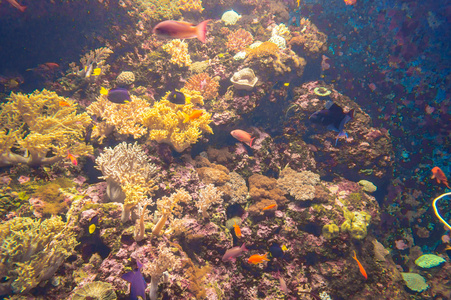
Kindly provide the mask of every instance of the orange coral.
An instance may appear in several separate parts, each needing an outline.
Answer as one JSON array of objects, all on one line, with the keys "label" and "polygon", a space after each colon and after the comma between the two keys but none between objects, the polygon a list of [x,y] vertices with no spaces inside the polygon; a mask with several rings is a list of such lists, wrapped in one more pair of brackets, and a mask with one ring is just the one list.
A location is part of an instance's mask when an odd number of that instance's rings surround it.
[{"label": "orange coral", "polygon": [[239,52],[239,51],[243,50],[253,42],[253,37],[251,33],[241,28],[231,33],[227,36],[228,40],[226,44],[227,48],[231,51]]},{"label": "orange coral", "polygon": [[195,75],[191,76],[185,84],[184,88],[188,90],[200,92],[204,99],[209,100],[216,98],[218,95],[219,83],[208,75],[207,73],[200,73]]},{"label": "orange coral", "polygon": [[274,55],[278,53],[279,49],[279,47],[274,43],[267,41],[265,42],[264,42],[259,46],[253,49],[246,49],[248,59],[252,59],[264,57]]}]

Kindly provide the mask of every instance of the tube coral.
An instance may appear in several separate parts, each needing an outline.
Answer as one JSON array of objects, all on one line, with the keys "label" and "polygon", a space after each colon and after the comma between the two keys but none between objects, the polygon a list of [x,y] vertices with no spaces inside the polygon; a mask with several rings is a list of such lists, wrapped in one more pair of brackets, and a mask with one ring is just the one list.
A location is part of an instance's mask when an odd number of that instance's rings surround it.
[{"label": "tube coral", "polygon": [[63,222],[60,217],[55,217],[42,221],[29,218],[16,217],[0,225],[0,277],[3,278],[0,284],[0,295],[16,293],[23,293],[27,292],[38,285],[39,283],[52,277],[55,272],[63,262],[65,258],[69,256],[77,244],[75,235],[65,227],[66,223]]},{"label": "tube coral", "polygon": [[[37,91],[28,95],[20,93],[11,93],[7,103],[1,104],[0,121],[0,167],[22,163],[29,165],[39,165],[55,163],[67,157],[68,151],[75,155],[84,155],[93,153],[93,147],[82,142],[85,130],[92,120],[87,113],[77,114],[77,105],[70,99],[59,96],[55,93],[44,89],[42,92]],[[60,105],[66,103],[69,105]]]}]

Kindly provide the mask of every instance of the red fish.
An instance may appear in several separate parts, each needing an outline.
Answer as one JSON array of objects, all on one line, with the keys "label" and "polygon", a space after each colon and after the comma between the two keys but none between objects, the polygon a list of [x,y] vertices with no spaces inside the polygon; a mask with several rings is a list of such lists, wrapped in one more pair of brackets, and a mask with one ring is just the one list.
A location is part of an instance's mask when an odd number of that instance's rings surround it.
[{"label": "red fish", "polygon": [[256,254],[249,257],[248,262],[249,263],[256,264],[263,263],[265,261],[269,261],[268,256],[267,258],[268,253],[263,254],[265,255],[260,255]]},{"label": "red fish", "polygon": [[236,221],[234,225],[233,225],[236,237],[240,238],[242,235],[241,230],[239,226],[239,225],[236,224]]},{"label": "red fish", "polygon": [[206,20],[200,23],[196,26],[190,23],[182,21],[167,20],[157,24],[153,29],[153,33],[161,37],[185,39],[197,38],[204,43],[206,38],[206,29],[207,23],[211,20]]},{"label": "red fish", "polygon": [[59,101],[59,106],[64,107],[70,107],[70,103],[67,102],[63,100]]},{"label": "red fish", "polygon": [[67,158],[70,159],[73,165],[77,166],[78,164],[77,160],[74,155],[72,155],[68,150],[68,154]]},{"label": "red fish", "polygon": [[183,122],[184,123],[188,122],[189,121],[197,119],[203,115],[203,111],[201,110],[193,110],[193,111],[190,115],[183,113],[183,114],[185,118]]},{"label": "red fish", "polygon": [[348,5],[354,5],[356,2],[356,0],[344,0],[345,4]]},{"label": "red fish", "polygon": [[365,277],[366,280],[368,278],[367,274],[364,268],[357,258],[356,256],[356,252],[354,250],[354,254],[353,258],[357,261],[361,274]]},{"label": "red fish", "polygon": [[237,129],[239,130],[235,130],[231,131],[231,135],[235,138],[241,142],[243,142],[249,146],[252,147],[253,140],[255,139],[255,137],[253,138],[251,136],[248,132],[241,130]]},{"label": "red fish", "polygon": [[440,168],[436,166],[431,170],[433,175],[432,175],[431,179],[433,179],[435,178],[439,184],[442,183],[449,189],[450,189],[447,178],[444,173]]},{"label": "red fish", "polygon": [[267,210],[275,208],[277,209],[277,204],[272,204],[262,209],[263,210]]},{"label": "red fish", "polygon": [[25,6],[20,5],[17,1],[13,0],[7,0],[12,6],[18,9],[22,12],[24,12],[27,7]]},{"label": "red fish", "polygon": [[248,251],[246,248],[244,242],[241,247],[237,246],[227,250],[221,260],[225,262],[230,260],[230,261],[234,262],[236,259],[236,257],[240,256],[244,251]]}]

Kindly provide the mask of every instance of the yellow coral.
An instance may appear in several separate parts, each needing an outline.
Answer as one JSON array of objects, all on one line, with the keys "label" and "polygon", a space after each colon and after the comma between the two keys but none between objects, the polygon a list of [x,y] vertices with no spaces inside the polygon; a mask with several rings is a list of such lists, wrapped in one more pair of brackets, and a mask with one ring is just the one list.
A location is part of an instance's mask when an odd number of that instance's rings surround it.
[{"label": "yellow coral", "polygon": [[189,11],[196,11],[201,12],[205,9],[202,6],[202,0],[180,0],[179,3],[180,10]]},{"label": "yellow coral", "polygon": [[209,125],[211,121],[211,114],[204,111],[202,115],[199,118],[188,121],[190,122],[183,123],[185,118],[184,114],[190,115],[194,109],[194,105],[192,104],[182,106],[180,105],[174,104],[166,100],[162,100],[157,102],[148,110],[143,115],[143,125],[148,128],[149,140],[155,140],[160,143],[166,143],[172,145],[176,151],[181,152],[183,151],[191,145],[197,142],[203,132],[214,133]]},{"label": "yellow coral", "polygon": [[277,54],[279,50],[279,48],[276,44],[272,42],[266,41],[261,44],[257,47],[253,49],[248,48],[246,51],[248,59],[252,60],[253,59],[260,58]]},{"label": "yellow coral", "polygon": [[188,52],[188,43],[184,42],[179,39],[173,39],[168,43],[164,45],[163,44],[163,49],[172,56],[170,61],[174,64],[176,64],[181,67],[188,66],[190,66],[192,62],[190,56]]},{"label": "yellow coral", "polygon": [[68,151],[76,156],[89,154],[93,152],[92,145],[85,145],[84,138],[85,128],[91,123],[91,119],[87,113],[77,114],[77,104],[72,100],[59,96],[55,93],[44,89],[42,92],[37,91],[28,95],[20,93],[11,93],[7,103],[1,104],[0,121],[0,167],[22,163],[33,165],[51,164],[59,161],[67,157]]},{"label": "yellow coral", "polygon": [[139,138],[147,133],[147,129],[143,127],[140,123],[142,120],[142,116],[149,107],[149,103],[147,101],[135,96],[131,95],[131,101],[121,104],[114,103],[108,100],[106,96],[102,95],[97,98],[97,100],[87,107],[87,112],[101,119],[102,123],[97,124],[92,133],[92,137],[98,139],[101,143],[107,135],[113,131],[111,127],[112,125],[119,134],[133,135],[135,139]]}]

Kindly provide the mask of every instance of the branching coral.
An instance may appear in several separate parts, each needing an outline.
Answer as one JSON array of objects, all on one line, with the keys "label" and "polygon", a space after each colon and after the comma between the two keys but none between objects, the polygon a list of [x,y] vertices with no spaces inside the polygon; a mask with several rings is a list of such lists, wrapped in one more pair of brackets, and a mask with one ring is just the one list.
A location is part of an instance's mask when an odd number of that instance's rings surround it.
[{"label": "branching coral", "polygon": [[199,91],[204,98],[204,99],[209,100],[216,98],[218,95],[219,84],[216,80],[212,78],[206,73],[201,73],[191,76],[185,84],[184,88],[188,90],[195,91]]},{"label": "branching coral", "polygon": [[238,52],[245,49],[248,46],[253,43],[253,37],[251,33],[241,28],[231,33],[227,36],[227,40],[226,47],[231,51]]},{"label": "branching coral", "polygon": [[285,169],[280,172],[280,176],[277,181],[278,187],[295,198],[297,200],[303,201],[306,200],[312,200],[315,195],[315,186],[319,183],[320,179],[320,175],[314,173],[310,171],[297,172],[287,166]]},{"label": "branching coral", "polygon": [[211,121],[211,114],[204,111],[200,117],[192,119],[185,123],[185,115],[190,116],[194,110],[194,105],[192,104],[182,106],[180,105],[174,104],[166,100],[162,100],[157,102],[148,110],[143,114],[143,125],[147,127],[149,135],[148,136],[149,140],[154,140],[160,143],[166,143],[172,145],[176,151],[181,152],[183,151],[191,145],[197,142],[203,132],[213,133],[212,128],[208,125]]},{"label": "branching coral", "polygon": [[179,0],[179,2],[180,10],[187,11],[196,11],[201,13],[204,9],[202,6],[202,0]]},{"label": "branching coral", "polygon": [[139,203],[146,199],[147,194],[151,193],[154,188],[154,179],[156,170],[156,166],[148,162],[148,159],[143,151],[141,146],[137,144],[128,144],[124,142],[113,148],[106,148],[104,152],[96,159],[97,167],[104,174],[101,178],[106,179],[108,184],[107,189],[107,194],[112,201],[124,201],[122,220],[124,222],[129,219],[130,210]]},{"label": "branching coral", "polygon": [[102,71],[101,72],[105,73],[109,70],[109,65],[107,65],[105,61],[110,55],[113,51],[107,47],[102,47],[91,51],[83,56],[80,60],[81,65],[81,69],[78,69],[77,65],[74,62],[69,65],[71,67],[73,74],[74,74],[80,77],[87,78],[91,76],[94,69],[99,67]]},{"label": "branching coral", "polygon": [[25,293],[35,287],[41,282],[50,278],[64,261],[64,259],[70,255],[77,243],[74,233],[65,228],[65,224],[59,217],[55,217],[42,221],[29,218],[16,217],[0,225],[0,276],[3,280],[0,284],[0,294]]},{"label": "branching coral", "polygon": [[157,298],[158,285],[160,280],[164,272],[170,269],[176,269],[180,266],[181,262],[179,258],[174,255],[166,245],[160,244],[158,248],[158,256],[148,263],[144,265],[143,274],[151,276],[151,285],[149,293],[149,298],[152,300],[156,300]]},{"label": "branching coral", "polygon": [[160,235],[161,231],[166,223],[167,220],[173,221],[174,216],[181,217],[181,213],[182,207],[179,205],[182,203],[186,203],[192,200],[192,199],[189,193],[183,189],[179,189],[176,193],[173,194],[169,197],[163,197],[157,201],[157,208],[161,215],[160,219],[155,226],[152,232],[153,235],[156,236]]},{"label": "branching coral", "polygon": [[150,109],[148,102],[138,97],[131,95],[131,101],[121,104],[114,103],[108,100],[105,95],[100,95],[97,100],[87,107],[87,112],[92,115],[97,117],[101,121],[93,130],[91,136],[93,138],[97,138],[100,143],[115,129],[120,134],[128,135],[128,134],[132,135],[135,139],[147,134],[147,129],[140,124],[146,111]]},{"label": "branching coral", "polygon": [[44,89],[42,92],[37,91],[28,95],[20,93],[11,93],[7,103],[1,104],[0,121],[0,167],[22,163],[30,165],[37,165],[50,164],[60,161],[70,153],[78,156],[93,153],[93,147],[82,142],[85,129],[92,121],[87,113],[77,114],[77,105],[70,99],[59,96],[55,93]]},{"label": "branching coral", "polygon": [[203,218],[209,218],[209,216],[208,209],[214,204],[222,203],[223,199],[222,198],[223,192],[219,191],[213,184],[209,184],[199,191],[199,197],[196,203],[196,206],[202,214]]},{"label": "branching coral", "polygon": [[188,45],[186,42],[182,41],[179,39],[173,39],[162,47],[165,51],[171,55],[171,57],[170,61],[174,64],[176,64],[181,67],[188,66],[190,66],[192,62],[190,56],[188,52]]}]

